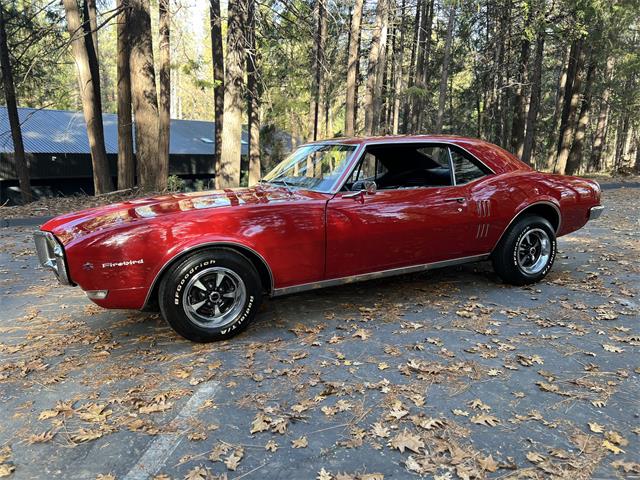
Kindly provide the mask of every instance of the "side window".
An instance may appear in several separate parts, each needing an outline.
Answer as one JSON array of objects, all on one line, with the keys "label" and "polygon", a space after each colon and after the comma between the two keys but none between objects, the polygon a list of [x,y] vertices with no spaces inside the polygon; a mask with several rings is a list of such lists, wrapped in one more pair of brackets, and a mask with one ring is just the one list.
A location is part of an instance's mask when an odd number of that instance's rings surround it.
[{"label": "side window", "polygon": [[489,173],[483,166],[479,165],[473,160],[462,152],[458,151],[455,149],[451,149],[451,156],[453,164],[455,177],[457,185],[463,185],[485,176]]},{"label": "side window", "polygon": [[376,156],[370,153],[365,153],[363,160],[360,163],[355,169],[350,179],[346,184],[351,185],[356,182],[366,180],[376,180],[385,174],[387,171],[383,164],[377,160]]}]

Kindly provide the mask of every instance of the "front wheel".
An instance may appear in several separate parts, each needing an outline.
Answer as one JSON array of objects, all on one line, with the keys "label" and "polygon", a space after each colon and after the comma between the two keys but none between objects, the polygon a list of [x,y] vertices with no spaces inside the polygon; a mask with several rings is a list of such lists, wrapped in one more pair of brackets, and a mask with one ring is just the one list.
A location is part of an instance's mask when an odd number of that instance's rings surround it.
[{"label": "front wheel", "polygon": [[164,275],[159,291],[159,302],[162,315],[177,333],[190,340],[197,342],[208,342],[229,338],[242,331],[255,316],[261,300],[262,292],[260,278],[253,264],[244,256],[228,249],[220,248],[194,253],[172,267]]},{"label": "front wheel", "polygon": [[556,253],[556,239],[554,230],[549,221],[539,216],[533,215],[527,215],[516,221],[509,229],[497,246],[492,255],[492,259],[494,270],[505,282],[515,285],[525,285],[537,282],[546,276],[552,267]]}]

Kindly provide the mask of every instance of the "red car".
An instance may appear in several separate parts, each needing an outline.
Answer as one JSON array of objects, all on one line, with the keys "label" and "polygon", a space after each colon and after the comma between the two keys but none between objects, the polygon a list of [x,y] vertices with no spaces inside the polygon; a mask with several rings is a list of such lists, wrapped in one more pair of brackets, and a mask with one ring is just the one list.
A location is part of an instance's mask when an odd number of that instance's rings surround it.
[{"label": "red car", "polygon": [[93,302],[105,308],[148,309],[159,306],[164,317],[178,333],[191,340],[205,342],[230,337],[245,328],[257,312],[263,294],[275,296],[346,283],[489,259],[503,281],[520,286],[541,280],[551,269],[556,253],[556,237],[573,232],[601,214],[599,184],[586,179],[538,173],[506,151],[481,140],[444,136],[400,136],[335,140],[302,145],[254,187],[167,195],[125,202],[60,216],[44,224],[34,238],[41,263],[54,271],[62,284],[79,285]]}]

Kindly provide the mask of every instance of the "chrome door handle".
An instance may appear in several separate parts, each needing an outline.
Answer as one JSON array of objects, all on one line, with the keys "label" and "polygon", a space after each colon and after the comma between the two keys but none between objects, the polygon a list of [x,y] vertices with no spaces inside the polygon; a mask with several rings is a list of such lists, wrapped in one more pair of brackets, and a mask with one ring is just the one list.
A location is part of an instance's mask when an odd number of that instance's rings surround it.
[{"label": "chrome door handle", "polygon": [[444,200],[447,202],[457,202],[461,204],[465,203],[466,202],[466,198],[464,197],[457,197],[453,198],[449,198]]}]

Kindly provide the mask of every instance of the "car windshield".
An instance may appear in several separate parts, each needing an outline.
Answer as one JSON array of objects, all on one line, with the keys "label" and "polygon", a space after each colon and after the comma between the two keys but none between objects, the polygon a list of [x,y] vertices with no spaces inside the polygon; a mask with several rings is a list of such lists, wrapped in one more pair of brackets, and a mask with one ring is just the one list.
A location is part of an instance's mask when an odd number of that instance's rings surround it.
[{"label": "car windshield", "polygon": [[327,193],[331,191],[335,183],[347,167],[352,154],[355,150],[355,146],[331,144],[313,144],[300,147],[265,176],[262,181],[267,183],[280,184],[290,187],[299,187],[310,190]]}]

